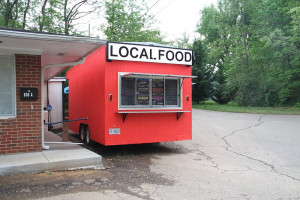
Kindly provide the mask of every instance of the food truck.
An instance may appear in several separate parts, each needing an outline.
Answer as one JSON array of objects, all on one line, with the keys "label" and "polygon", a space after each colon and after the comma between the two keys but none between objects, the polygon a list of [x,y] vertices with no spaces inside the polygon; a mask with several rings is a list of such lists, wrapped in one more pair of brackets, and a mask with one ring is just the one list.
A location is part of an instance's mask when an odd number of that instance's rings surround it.
[{"label": "food truck", "polygon": [[193,51],[186,49],[180,49],[153,43],[123,43],[107,42],[107,44],[100,47],[88,56],[83,64],[75,66],[67,72],[67,77],[69,81],[69,119],[78,119],[85,118],[85,120],[78,121],[70,123],[70,129],[79,134],[82,141],[89,143],[92,141],[105,145],[117,145],[161,142],[187,140],[192,140],[192,80]]}]

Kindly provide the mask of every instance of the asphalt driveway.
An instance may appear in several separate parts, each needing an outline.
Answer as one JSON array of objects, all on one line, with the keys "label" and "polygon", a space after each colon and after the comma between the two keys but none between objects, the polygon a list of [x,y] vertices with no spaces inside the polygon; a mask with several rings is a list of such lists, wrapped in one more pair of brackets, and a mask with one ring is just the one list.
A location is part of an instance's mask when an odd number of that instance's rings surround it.
[{"label": "asphalt driveway", "polygon": [[172,187],[166,187],[162,186],[158,187],[152,186],[152,190],[155,194],[154,199],[179,199],[300,199],[300,116],[245,114],[216,112],[193,109],[193,141],[188,141],[175,143],[188,149],[188,153],[176,155],[164,156],[158,156],[158,159],[154,159],[151,168],[154,172],[163,174],[163,176],[177,181]]},{"label": "asphalt driveway", "polygon": [[[300,199],[300,115],[269,115],[216,112],[193,109],[193,140],[186,141],[151,144],[132,145],[105,147],[98,144],[87,148],[102,155],[106,170],[82,170],[71,172],[50,172],[34,175],[25,175],[6,177],[0,180],[0,199],[62,199],[66,200],[95,199],[120,199],[169,200],[232,199]],[[78,140],[76,134],[73,139]]]}]

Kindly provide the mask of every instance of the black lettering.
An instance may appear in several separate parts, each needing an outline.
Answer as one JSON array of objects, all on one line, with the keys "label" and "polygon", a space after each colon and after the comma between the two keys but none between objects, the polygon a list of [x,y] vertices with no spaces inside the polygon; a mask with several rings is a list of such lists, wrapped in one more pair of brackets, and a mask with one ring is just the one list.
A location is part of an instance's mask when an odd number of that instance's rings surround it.
[{"label": "black lettering", "polygon": [[152,52],[153,54],[152,49],[150,49],[150,59],[152,60],[156,60],[155,56],[154,58],[153,56]]},{"label": "black lettering", "polygon": [[137,58],[139,56],[137,54],[133,55],[133,50],[139,51],[138,50],[136,47],[134,47],[130,49],[130,54],[132,58]]},{"label": "black lettering", "polygon": [[[122,57],[127,57],[129,53],[129,51],[127,47],[125,46],[121,46],[119,50],[119,55]],[[125,54],[122,53],[123,48],[125,50]]]},{"label": "black lettering", "polygon": [[157,59],[161,60],[161,57],[165,55],[161,52],[165,52],[165,50],[159,50],[159,58]]},{"label": "black lettering", "polygon": [[[181,51],[177,51],[179,52],[176,52],[175,56],[177,61],[182,61],[184,57],[183,53]],[[180,57],[178,57],[178,54],[180,54]]]},{"label": "black lettering", "polygon": [[143,48],[141,53],[140,58],[141,58],[145,56],[148,60],[148,56],[145,48]]},{"label": "black lettering", "polygon": [[119,55],[113,54],[113,46],[109,46],[111,47],[110,50],[110,55],[115,57],[119,57],[117,56]]},{"label": "black lettering", "polygon": [[192,56],[191,53],[187,52],[185,52],[185,62],[190,62],[192,60]]},{"label": "black lettering", "polygon": [[[166,54],[166,58],[170,61],[172,61],[174,58],[174,52],[172,51],[167,51]],[[171,58],[169,58],[170,52],[171,54]]]}]

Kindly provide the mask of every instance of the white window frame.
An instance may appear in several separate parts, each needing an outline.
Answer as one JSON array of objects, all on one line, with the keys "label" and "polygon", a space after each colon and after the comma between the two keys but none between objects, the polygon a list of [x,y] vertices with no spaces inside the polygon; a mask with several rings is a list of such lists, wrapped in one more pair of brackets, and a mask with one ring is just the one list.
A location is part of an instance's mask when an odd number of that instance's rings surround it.
[{"label": "white window frame", "polygon": [[[1,53],[0,58],[3,57],[11,57],[13,65],[12,74],[12,90],[13,98],[12,96],[13,103],[12,107],[13,111],[12,114],[7,115],[3,114],[0,113],[0,119],[4,119],[15,118],[16,116],[17,107],[16,104],[17,104],[16,101],[16,72],[15,55],[7,54],[2,54]],[[1,61],[1,58],[0,60]],[[0,64],[1,66],[1,63]]]},{"label": "white window frame", "polygon": [[[182,97],[182,88],[183,80],[177,76],[171,77],[164,77],[166,78],[159,77],[155,78],[155,74],[153,74],[154,78],[141,75],[134,75],[134,78],[144,78],[149,79],[149,85],[152,89],[152,79],[173,79],[178,80],[179,82],[177,85],[177,91],[181,92],[180,93],[177,100],[178,102],[178,106],[170,105],[162,105],[164,106],[158,105],[152,105],[151,106],[152,102],[150,104],[150,101],[152,101],[152,92],[150,96],[149,94],[149,103],[150,105],[128,105],[125,106],[121,105],[121,81],[125,74],[128,74],[128,72],[119,72],[118,75],[118,110],[182,110],[182,102],[183,104]],[[129,75],[125,77],[132,78],[133,78],[133,76]],[[164,96],[165,94],[165,89],[164,91]],[[165,88],[165,84],[164,82],[164,86]],[[150,92],[150,87],[149,90]],[[165,102],[165,97],[164,100]]]}]

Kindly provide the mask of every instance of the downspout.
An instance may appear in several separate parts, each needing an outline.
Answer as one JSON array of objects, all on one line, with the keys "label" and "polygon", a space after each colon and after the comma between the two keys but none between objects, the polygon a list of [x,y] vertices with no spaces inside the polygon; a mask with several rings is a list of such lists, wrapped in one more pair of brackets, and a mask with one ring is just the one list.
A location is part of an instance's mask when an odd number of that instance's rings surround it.
[{"label": "downspout", "polygon": [[42,108],[41,107],[42,119],[42,149],[46,150],[50,149],[50,147],[45,145],[44,140],[44,107],[45,107],[44,102],[44,73],[45,69],[50,68],[60,67],[64,67],[78,65],[83,64],[85,61],[85,57],[83,57],[82,60],[81,60],[77,62],[67,63],[57,64],[49,65],[45,65],[42,67],[41,74],[41,96],[42,104],[41,102]]}]

